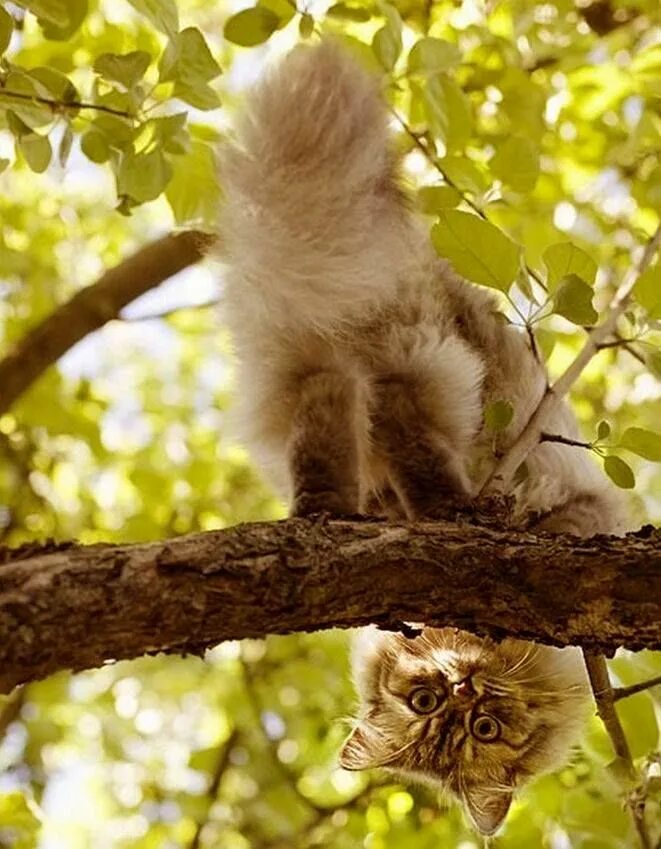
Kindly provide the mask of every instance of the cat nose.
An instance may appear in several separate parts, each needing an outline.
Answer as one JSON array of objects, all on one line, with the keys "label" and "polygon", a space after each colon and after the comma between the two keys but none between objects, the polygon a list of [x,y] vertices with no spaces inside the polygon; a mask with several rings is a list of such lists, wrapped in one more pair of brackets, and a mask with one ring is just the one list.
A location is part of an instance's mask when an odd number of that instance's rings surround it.
[{"label": "cat nose", "polygon": [[453,694],[460,699],[467,698],[474,695],[475,691],[472,684],[471,679],[468,677],[461,681],[453,684]]}]

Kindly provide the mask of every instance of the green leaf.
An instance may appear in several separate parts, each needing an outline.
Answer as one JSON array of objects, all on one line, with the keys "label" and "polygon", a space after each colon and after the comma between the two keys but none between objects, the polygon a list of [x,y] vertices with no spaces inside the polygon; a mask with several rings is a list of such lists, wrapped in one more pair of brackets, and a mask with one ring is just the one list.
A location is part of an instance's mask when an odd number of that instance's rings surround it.
[{"label": "green leaf", "polygon": [[419,207],[425,214],[434,215],[440,213],[443,209],[454,208],[461,202],[461,195],[455,188],[448,186],[424,186],[418,191],[417,196]]},{"label": "green leaf", "polygon": [[508,426],[513,417],[514,410],[512,405],[509,401],[503,400],[498,400],[486,406],[484,413],[484,422],[487,429],[495,433],[502,431]]},{"label": "green leaf", "polygon": [[521,192],[531,191],[535,186],[539,173],[539,149],[536,143],[527,137],[514,135],[509,137],[499,148],[489,164],[492,174],[516,191]]},{"label": "green leaf", "polygon": [[0,158],[0,173],[1,173],[6,170],[10,163],[10,160],[5,158]]},{"label": "green leaf", "polygon": [[17,4],[27,9],[36,16],[44,20],[59,26],[64,26],[68,21],[67,3],[66,0],[17,0]]},{"label": "green leaf", "polygon": [[[0,90],[0,107],[10,110],[26,125],[32,129],[36,129],[52,122],[54,115],[50,106],[28,99],[32,98],[48,96],[49,92],[45,91],[37,81],[22,71],[12,71],[5,77],[4,86]],[[20,95],[15,98],[12,94]]]},{"label": "green leaf", "polygon": [[572,272],[561,279],[554,297],[554,312],[562,316],[568,320],[580,326],[589,326],[595,324],[598,319],[598,315],[592,303],[593,289],[581,278]]},{"label": "green leaf", "polygon": [[402,49],[402,21],[395,7],[388,3],[383,2],[378,5],[386,20],[386,24],[374,34],[372,42],[372,49],[381,66],[390,72],[396,63]]},{"label": "green leaf", "polygon": [[619,442],[619,447],[627,450],[653,462],[661,462],[661,434],[638,427],[630,427],[625,430]]},{"label": "green leaf", "polygon": [[563,242],[552,245],[543,252],[543,259],[548,271],[547,283],[549,291],[553,292],[562,278],[570,274],[575,274],[591,286],[596,278],[597,265],[587,253],[570,242]]},{"label": "green leaf", "polygon": [[124,155],[118,173],[118,195],[127,196],[139,203],[147,202],[156,198],[164,191],[172,175],[172,170],[161,150],[156,149],[148,153],[134,154],[129,152]]},{"label": "green leaf", "polygon": [[243,10],[232,16],[226,22],[224,28],[224,37],[229,41],[242,47],[252,47],[266,42],[269,38],[280,27],[280,18],[272,10],[259,6]]},{"label": "green leaf", "polygon": [[644,308],[651,319],[661,319],[661,265],[658,264],[648,269],[640,275],[635,285],[633,292],[635,298]]},{"label": "green leaf", "polygon": [[484,174],[473,161],[464,156],[453,155],[443,158],[439,163],[442,171],[457,187],[459,190],[469,192],[476,195],[480,194],[487,188],[487,181]]},{"label": "green leaf", "polygon": [[81,137],[81,149],[87,158],[96,163],[102,163],[108,161],[110,154],[110,147],[104,134],[96,130],[91,129]]},{"label": "green leaf", "polygon": [[456,45],[438,38],[425,37],[418,40],[413,46],[408,57],[408,74],[434,74],[441,71],[446,71],[457,66],[461,60],[461,54]]},{"label": "green leaf", "polygon": [[647,355],[646,360],[647,366],[651,373],[661,380],[661,351],[653,351]]},{"label": "green leaf", "polygon": [[368,21],[371,17],[371,11],[367,8],[352,5],[341,2],[335,4],[328,9],[327,14],[329,17],[358,23]]},{"label": "green leaf", "polygon": [[93,67],[96,72],[106,79],[118,82],[128,89],[134,86],[144,75],[151,61],[151,57],[147,52],[139,50],[124,54],[102,53],[95,61]]},{"label": "green leaf", "polygon": [[391,28],[386,25],[376,32],[372,41],[372,48],[376,57],[383,68],[388,71],[392,70],[401,51],[402,44],[401,39]]},{"label": "green leaf", "polygon": [[160,74],[159,78],[161,82],[173,81],[192,86],[206,83],[220,75],[221,71],[220,67],[213,57],[203,35],[198,28],[188,27],[171,40],[163,55],[160,65]]},{"label": "green leaf", "polygon": [[287,25],[296,14],[297,10],[294,0],[258,0],[258,6],[269,10],[275,14],[279,20],[278,28],[280,29]]},{"label": "green leaf", "polygon": [[181,154],[187,152],[189,141],[189,136],[186,128],[187,112],[179,112],[171,115],[150,119],[146,126],[152,134],[152,139],[166,152]]},{"label": "green leaf", "polygon": [[597,437],[600,441],[608,438],[611,432],[611,428],[609,423],[605,420],[601,420],[598,424],[597,429]]},{"label": "green leaf", "polygon": [[9,45],[13,31],[13,18],[0,5],[0,54],[4,53]]},{"label": "green leaf", "polygon": [[61,166],[64,167],[68,160],[73,142],[74,137],[71,128],[67,124],[61,139],[58,150],[58,159]]},{"label": "green leaf", "polygon": [[179,23],[177,6],[175,0],[127,0],[136,10],[147,18],[155,27],[163,32],[171,38],[176,37],[179,27]]},{"label": "green leaf", "polygon": [[557,342],[557,338],[556,334],[543,328],[537,328],[534,330],[536,339],[544,357],[545,362],[549,360]]},{"label": "green leaf", "polygon": [[217,168],[212,147],[205,142],[194,140],[188,153],[173,160],[174,173],[165,193],[177,223],[181,225],[201,224],[209,229],[215,224],[220,197],[217,175]]},{"label": "green leaf", "polygon": [[302,13],[299,24],[299,33],[302,38],[306,39],[310,37],[314,31],[315,20],[309,13]]},{"label": "green leaf", "polygon": [[519,269],[521,253],[521,249],[494,225],[473,215],[455,210],[450,210],[440,213],[438,224],[432,228],[432,241],[438,253],[449,260],[457,272],[473,282],[507,292]]},{"label": "green leaf", "polygon": [[78,92],[76,88],[69,78],[63,73],[57,69],[52,67],[39,66],[31,69],[26,74],[44,88],[46,93],[54,99],[68,103],[75,101],[78,97]]},{"label": "green leaf", "polygon": [[426,118],[433,135],[442,140],[448,149],[463,148],[468,140],[472,129],[472,116],[470,106],[467,98],[455,81],[445,75],[441,74],[430,78],[419,88],[422,99]]},{"label": "green leaf", "polygon": [[46,170],[50,162],[52,154],[52,150],[48,137],[39,135],[35,133],[29,133],[20,136],[17,141],[18,146],[22,153],[30,169],[36,173],[41,173]]},{"label": "green leaf", "polygon": [[618,487],[626,489],[631,489],[635,487],[635,477],[633,472],[629,465],[620,458],[614,455],[609,455],[604,458],[604,469],[606,473],[610,478]]}]

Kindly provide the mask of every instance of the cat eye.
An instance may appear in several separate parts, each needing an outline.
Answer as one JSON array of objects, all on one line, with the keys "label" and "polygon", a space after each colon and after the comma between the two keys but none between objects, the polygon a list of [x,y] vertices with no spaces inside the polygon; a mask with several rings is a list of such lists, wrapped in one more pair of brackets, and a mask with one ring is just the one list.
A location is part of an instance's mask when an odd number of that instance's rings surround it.
[{"label": "cat eye", "polygon": [[501,735],[501,726],[498,720],[489,715],[485,714],[475,718],[471,725],[471,731],[474,736],[482,742],[492,742],[497,740]]},{"label": "cat eye", "polygon": [[408,705],[413,711],[419,714],[429,714],[436,710],[440,703],[440,699],[436,692],[428,688],[421,687],[414,690],[408,697]]}]

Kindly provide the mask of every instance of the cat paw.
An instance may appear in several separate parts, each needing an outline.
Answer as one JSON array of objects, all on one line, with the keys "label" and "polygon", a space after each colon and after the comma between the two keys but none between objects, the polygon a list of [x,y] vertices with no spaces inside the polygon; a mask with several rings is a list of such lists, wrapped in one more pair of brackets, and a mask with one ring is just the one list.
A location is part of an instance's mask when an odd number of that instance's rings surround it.
[{"label": "cat paw", "polygon": [[357,512],[357,507],[345,496],[333,491],[326,491],[322,492],[301,492],[296,495],[290,511],[290,517],[307,517],[312,515],[325,514],[333,516],[346,516]]}]

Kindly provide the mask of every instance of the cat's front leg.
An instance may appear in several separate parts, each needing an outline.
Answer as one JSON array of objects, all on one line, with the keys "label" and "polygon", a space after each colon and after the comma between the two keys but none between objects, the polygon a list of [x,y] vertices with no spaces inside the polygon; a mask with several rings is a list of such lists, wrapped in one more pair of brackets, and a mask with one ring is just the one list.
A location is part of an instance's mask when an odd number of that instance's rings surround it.
[{"label": "cat's front leg", "polygon": [[359,479],[356,425],[357,407],[357,385],[351,377],[329,370],[321,370],[308,375],[300,380],[287,449],[292,488],[291,516],[301,516],[323,512],[341,515],[357,513],[359,508]]}]

